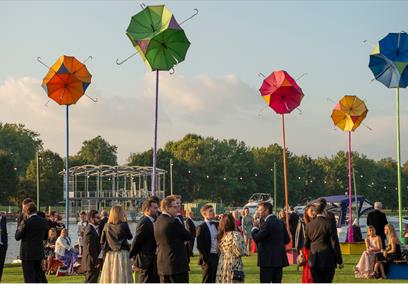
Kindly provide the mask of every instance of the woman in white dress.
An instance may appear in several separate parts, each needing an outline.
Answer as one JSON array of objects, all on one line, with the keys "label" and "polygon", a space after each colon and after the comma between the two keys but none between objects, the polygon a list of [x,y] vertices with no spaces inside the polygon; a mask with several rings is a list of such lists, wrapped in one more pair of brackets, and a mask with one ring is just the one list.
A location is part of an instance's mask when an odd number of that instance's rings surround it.
[{"label": "woman in white dress", "polygon": [[130,247],[128,240],[132,240],[132,235],[129,228],[124,211],[120,205],[115,205],[110,211],[108,222],[104,227],[101,237],[101,244],[106,252],[103,265],[100,281],[100,283],[133,283],[131,268],[131,263],[129,257],[129,251]]},{"label": "woman in white dress", "polygon": [[372,274],[374,270],[375,260],[375,254],[381,251],[382,247],[382,242],[380,236],[376,235],[376,231],[374,227],[370,225],[367,229],[367,237],[365,241],[366,249],[363,253],[358,263],[355,268],[355,278],[369,278],[371,274]]}]

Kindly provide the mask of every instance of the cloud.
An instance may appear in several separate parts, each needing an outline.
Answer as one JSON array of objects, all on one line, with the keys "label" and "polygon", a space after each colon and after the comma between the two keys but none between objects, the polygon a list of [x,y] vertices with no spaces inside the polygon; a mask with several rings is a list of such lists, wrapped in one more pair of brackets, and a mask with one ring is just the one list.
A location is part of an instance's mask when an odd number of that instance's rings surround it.
[{"label": "cloud", "polygon": [[[191,78],[176,74],[172,75],[160,72],[158,142],[159,146],[163,146],[165,142],[182,138],[187,133],[193,133],[220,138],[235,138],[243,141],[252,146],[263,146],[273,143],[281,143],[281,118],[267,108],[260,114],[265,105],[257,89],[250,86],[232,74],[217,79],[206,74]],[[120,96],[104,93],[95,82],[89,89],[89,96],[99,98],[96,104],[84,96],[76,105],[70,107],[70,153],[76,153],[80,148],[84,140],[100,135],[118,147],[118,163],[125,163],[129,153],[143,151],[151,147],[153,139],[153,128],[155,77],[153,73],[146,73],[142,85]],[[40,133],[45,147],[65,156],[65,108],[51,101],[45,106],[48,99],[43,90],[39,79],[27,77],[6,79],[0,86],[0,122],[23,123],[29,128]],[[330,107],[326,104],[311,104],[306,96],[306,101],[302,105],[302,116],[295,111],[286,118],[286,135],[288,149],[298,154],[308,154],[313,156],[332,155],[338,151],[347,149],[347,135],[339,131],[334,131],[330,118]],[[370,111],[366,123],[374,129],[370,131],[362,125],[353,135],[353,150],[364,153],[373,158],[395,157],[395,118],[391,113],[381,114],[377,111]],[[401,117],[401,145],[403,161],[407,156],[406,152],[408,116]],[[307,96],[314,96],[311,89]]]}]

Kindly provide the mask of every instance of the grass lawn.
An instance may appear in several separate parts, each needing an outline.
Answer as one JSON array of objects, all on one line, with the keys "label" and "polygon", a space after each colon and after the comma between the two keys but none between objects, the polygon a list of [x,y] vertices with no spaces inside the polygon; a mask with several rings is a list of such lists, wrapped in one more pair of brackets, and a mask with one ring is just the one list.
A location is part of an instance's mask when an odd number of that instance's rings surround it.
[{"label": "grass lawn", "polygon": [[[337,269],[336,272],[334,282],[350,283],[351,282],[370,282],[379,283],[379,281],[375,279],[355,279],[354,277],[353,268],[358,261],[359,255],[349,256],[343,256],[345,262],[345,266],[343,270]],[[251,256],[249,257],[244,257],[245,282],[250,282],[255,283],[259,282],[259,270],[256,264],[256,256]],[[2,282],[23,282],[23,277],[21,267],[20,265],[11,264],[7,264],[3,272]],[[283,279],[284,282],[296,283],[301,281],[301,270],[296,272],[296,266],[292,266],[284,268]],[[199,258],[195,257],[191,259],[190,268],[190,282],[201,283],[201,269],[197,263]],[[51,283],[67,283],[84,282],[84,275],[75,276],[56,277],[52,275],[47,279]],[[381,283],[386,282],[408,282],[408,281],[394,280],[383,281],[382,279]]]}]

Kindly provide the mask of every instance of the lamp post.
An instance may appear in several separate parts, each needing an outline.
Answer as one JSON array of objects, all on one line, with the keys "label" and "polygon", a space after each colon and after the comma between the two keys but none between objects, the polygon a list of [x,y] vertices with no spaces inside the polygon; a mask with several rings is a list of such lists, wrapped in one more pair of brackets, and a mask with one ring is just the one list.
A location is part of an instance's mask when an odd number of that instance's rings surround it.
[{"label": "lamp post", "polygon": [[39,211],[40,209],[40,196],[39,192],[40,186],[40,180],[39,165],[39,161],[43,159],[42,158],[41,154],[37,151],[36,156],[36,164],[37,182],[37,197],[36,195],[37,207]]},{"label": "lamp post", "polygon": [[173,161],[174,160],[170,159],[170,187],[171,195],[173,195]]}]

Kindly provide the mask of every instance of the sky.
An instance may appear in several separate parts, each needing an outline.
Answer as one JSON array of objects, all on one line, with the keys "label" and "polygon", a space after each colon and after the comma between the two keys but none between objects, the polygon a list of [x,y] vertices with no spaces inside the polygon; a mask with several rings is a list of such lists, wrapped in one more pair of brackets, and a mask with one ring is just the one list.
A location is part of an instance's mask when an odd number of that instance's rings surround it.
[{"label": "sky", "polygon": [[[373,158],[396,157],[395,90],[387,88],[377,81],[372,81],[373,76],[368,67],[368,57],[375,43],[389,33],[408,29],[406,17],[408,2],[403,1],[166,1],[4,1],[0,2],[0,122],[21,123],[40,134],[46,148],[65,156],[65,108],[48,99],[40,83],[48,70],[35,59],[39,57],[50,66],[62,55],[73,55],[82,61],[91,56],[86,65],[94,77],[86,95],[99,100],[95,103],[84,96],[77,104],[70,107],[70,153],[75,154],[80,148],[83,141],[99,135],[118,148],[118,162],[123,165],[131,152],[142,152],[153,146],[153,128],[155,77],[138,55],[118,67],[115,62],[133,54],[134,50],[125,33],[131,17],[141,10],[140,4],[166,4],[178,21],[186,20],[198,8],[199,14],[182,25],[191,43],[186,59],[176,67],[174,74],[160,72],[158,144],[161,148],[167,141],[180,139],[189,132],[222,139],[234,138],[245,141],[249,146],[266,146],[273,143],[281,143],[281,119],[270,108],[266,108],[258,90],[262,82],[259,72],[268,75],[275,70],[285,70],[295,78],[307,72],[298,82],[305,94],[301,107],[285,117],[287,146],[290,151],[315,157],[333,155],[340,150],[347,150],[347,134],[334,128],[330,116],[333,105],[344,95],[357,95],[365,101],[369,110],[364,126],[360,126],[352,136],[352,149]],[[402,161],[408,160],[408,119],[407,90],[401,89],[400,96]]]}]

